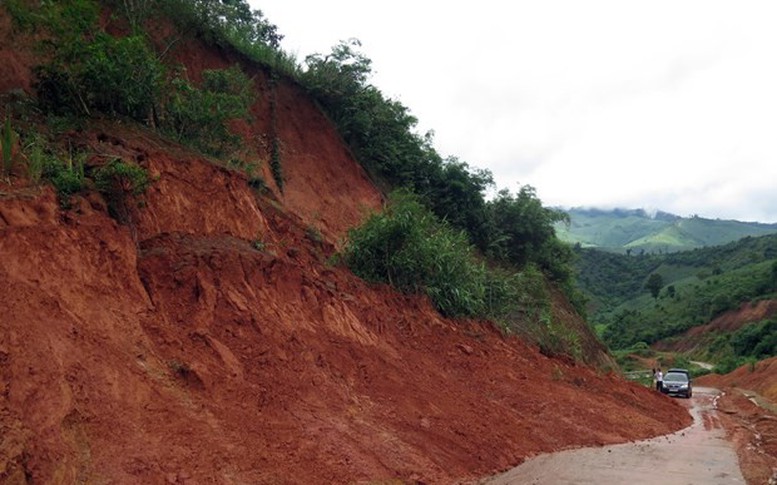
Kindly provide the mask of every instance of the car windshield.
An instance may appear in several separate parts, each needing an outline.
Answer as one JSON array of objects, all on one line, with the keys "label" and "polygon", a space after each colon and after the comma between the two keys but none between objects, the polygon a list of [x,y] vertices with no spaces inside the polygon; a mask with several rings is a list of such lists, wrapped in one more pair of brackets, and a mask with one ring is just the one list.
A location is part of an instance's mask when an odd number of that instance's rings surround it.
[{"label": "car windshield", "polygon": [[669,382],[688,383],[688,376],[683,373],[677,373],[671,372],[666,374],[664,378],[664,382]]}]

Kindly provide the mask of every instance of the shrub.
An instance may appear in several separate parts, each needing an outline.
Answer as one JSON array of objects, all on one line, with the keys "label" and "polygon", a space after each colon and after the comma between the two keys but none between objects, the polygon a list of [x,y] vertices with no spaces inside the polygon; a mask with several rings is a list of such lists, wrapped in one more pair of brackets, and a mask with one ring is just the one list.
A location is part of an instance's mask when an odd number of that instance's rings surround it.
[{"label": "shrub", "polygon": [[63,168],[58,171],[52,176],[51,180],[63,202],[72,195],[80,192],[84,187],[84,179],[83,174],[76,170]]},{"label": "shrub", "polygon": [[[47,29],[52,38],[45,43],[50,61],[35,68],[37,93],[40,105],[46,113],[91,116],[97,113],[126,116],[145,123],[153,118],[165,132],[209,154],[219,155],[234,146],[237,141],[224,124],[230,119],[246,116],[253,100],[251,81],[236,67],[224,70],[204,71],[201,89],[195,88],[184,78],[174,75],[166,83],[167,71],[143,35],[139,33],[124,37],[114,37],[98,30],[97,22],[98,4],[90,0],[66,0],[55,3],[46,2],[31,15],[39,25]],[[125,2],[124,7],[130,21],[138,21],[152,8],[148,2]],[[211,7],[232,10],[238,2],[231,2],[231,6],[217,2],[200,2],[205,13],[211,13]],[[221,20],[211,19],[226,29]]]},{"label": "shrub", "polygon": [[50,34],[40,43],[47,55],[48,63],[35,67],[36,87],[40,104],[48,113],[90,115],[96,112],[128,116],[137,120],[144,120],[149,117],[161,83],[163,67],[143,35],[136,35],[118,38],[100,31],[97,21],[100,9],[98,2],[91,0],[64,0],[57,2],[42,2],[38,8],[28,7],[28,16],[36,27],[43,27]]},{"label": "shrub", "polygon": [[75,154],[70,153],[65,156],[60,158],[53,154],[47,154],[41,153],[43,167],[42,172],[42,176],[53,184],[57,191],[61,203],[64,207],[68,207],[70,197],[84,190],[86,184],[86,180],[84,170],[84,163],[85,155],[81,153]]},{"label": "shrub", "polygon": [[160,92],[164,68],[143,37],[139,35],[119,38],[100,33],[87,49],[87,57],[83,66],[82,81],[83,87],[86,92],[89,106],[104,113],[126,115],[138,121],[145,121],[150,118],[152,108]]},{"label": "shrub", "polygon": [[111,0],[115,5],[115,7],[120,8],[124,15],[127,19],[134,32],[138,32],[140,29],[143,22],[151,13],[154,7],[158,4],[158,0]]},{"label": "shrub", "polygon": [[384,213],[372,216],[361,227],[351,231],[345,251],[345,259],[350,268],[358,275],[370,281],[386,282],[404,292],[428,294],[439,310],[445,315],[472,315],[482,311],[484,291],[480,286],[482,269],[473,263],[465,236],[438,222],[429,211],[419,203],[417,197],[406,191],[392,193],[390,204]]},{"label": "shrub", "polygon": [[521,276],[486,268],[485,264],[477,259],[465,233],[454,229],[437,219],[419,200],[417,196],[407,191],[400,190],[391,194],[390,202],[384,213],[371,216],[362,226],[351,231],[343,255],[346,263],[356,274],[369,281],[385,282],[407,293],[426,293],[442,314],[450,316],[504,316],[510,314],[520,302]]},{"label": "shrub", "polygon": [[40,139],[38,136],[33,136],[30,140],[25,142],[24,151],[26,156],[28,176],[33,184],[38,184],[43,176],[44,169],[48,163],[48,156]]},{"label": "shrub", "polygon": [[140,166],[127,163],[119,159],[115,159],[95,171],[94,178],[96,187],[106,198],[110,213],[120,222],[125,223],[130,221],[130,203],[135,202],[147,189],[150,183],[147,171]]},{"label": "shrub", "polygon": [[104,33],[97,33],[91,41],[79,39],[76,46],[58,50],[52,62],[36,67],[36,86],[40,102],[46,110],[55,113],[72,113],[82,115],[90,115],[96,112],[127,116],[138,121],[145,121],[150,118],[155,101],[159,95],[164,68],[143,37],[139,35],[121,38],[116,38]]},{"label": "shrub", "polygon": [[218,45],[227,44],[262,44],[277,49],[283,36],[277,32],[277,27],[266,20],[260,10],[252,10],[247,0],[165,0],[160,6],[172,19],[176,20],[182,31],[194,30],[208,41]]},{"label": "shrub", "polygon": [[24,31],[34,29],[37,20],[34,12],[21,0],[5,0],[4,4],[5,8],[10,15],[15,27]]},{"label": "shrub", "polygon": [[167,97],[163,102],[163,106],[161,123],[164,130],[178,141],[188,142],[204,152],[214,155],[219,155],[234,147],[238,140],[229,132],[226,124],[228,120],[247,116],[253,100],[253,90],[252,81],[236,66],[223,70],[207,70],[203,72],[203,81],[202,90],[196,87],[183,77],[177,76],[171,81]]}]

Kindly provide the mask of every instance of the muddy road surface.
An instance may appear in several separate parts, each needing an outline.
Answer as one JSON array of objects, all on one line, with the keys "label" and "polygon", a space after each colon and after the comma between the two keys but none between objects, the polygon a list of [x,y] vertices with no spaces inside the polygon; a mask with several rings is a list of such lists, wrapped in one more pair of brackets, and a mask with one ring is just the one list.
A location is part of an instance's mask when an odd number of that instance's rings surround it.
[{"label": "muddy road surface", "polygon": [[740,470],[734,447],[726,438],[726,432],[720,424],[715,407],[718,391],[711,388],[695,388],[693,398],[684,401],[694,418],[693,425],[676,433],[648,440],[598,448],[585,448],[537,456],[528,460],[521,465],[500,475],[482,481],[480,485],[521,484],[672,484],[685,485],[742,484],[746,483]]}]

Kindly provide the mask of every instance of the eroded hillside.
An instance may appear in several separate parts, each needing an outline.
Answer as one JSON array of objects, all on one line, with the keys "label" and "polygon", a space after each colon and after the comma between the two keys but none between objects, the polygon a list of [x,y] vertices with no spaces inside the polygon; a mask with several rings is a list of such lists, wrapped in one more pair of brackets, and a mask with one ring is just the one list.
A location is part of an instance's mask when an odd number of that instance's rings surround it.
[{"label": "eroded hillside", "polygon": [[[108,156],[131,160],[146,168],[155,180],[139,206],[122,225],[109,216],[106,201],[96,191],[74,196],[64,209],[51,187],[34,183],[17,173],[0,183],[0,378],[0,480],[9,483],[343,483],[395,479],[405,482],[450,483],[480,477],[509,467],[534,454],[568,447],[620,442],[670,432],[688,424],[691,418],[673,400],[594,368],[541,355],[535,347],[503,334],[490,322],[446,320],[424,298],[403,296],[384,286],[369,285],[328,261],[340,239],[371,210],[379,210],[382,199],[321,112],[292,84],[281,82],[273,91],[276,118],[271,120],[267,78],[261,69],[248,66],[258,90],[251,121],[235,126],[255,152],[267,154],[265,138],[271,122],[283,142],[285,186],[253,191],[243,173],[217,165],[134,124],[103,120],[63,135],[69,143],[96,155],[86,163],[98,164]],[[31,94],[31,50],[3,41],[0,57],[15,68],[1,77],[4,92],[19,89]],[[180,44],[174,54],[192,72],[231,64],[237,59],[192,40]],[[583,329],[585,325],[559,297],[553,316]],[[7,20],[0,15],[3,39],[11,40]],[[591,361],[608,357],[591,348]]]},{"label": "eroded hillside", "polygon": [[725,312],[706,324],[693,327],[677,337],[656,342],[653,346],[655,350],[673,352],[692,354],[707,349],[718,335],[733,333],[749,324],[766,320],[774,317],[777,312],[777,300],[760,300],[742,303],[738,309]]}]

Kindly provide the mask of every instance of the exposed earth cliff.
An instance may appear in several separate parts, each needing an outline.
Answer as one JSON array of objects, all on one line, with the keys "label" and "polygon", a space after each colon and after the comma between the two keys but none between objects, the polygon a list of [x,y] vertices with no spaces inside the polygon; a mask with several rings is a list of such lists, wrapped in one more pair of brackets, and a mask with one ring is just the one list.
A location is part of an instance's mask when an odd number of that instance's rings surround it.
[{"label": "exposed earth cliff", "polygon": [[[260,193],[251,189],[244,174],[220,166],[145,129],[107,119],[62,136],[93,154],[91,165],[113,156],[137,162],[155,177],[141,207],[133,208],[127,223],[119,224],[109,216],[106,203],[96,192],[75,196],[64,210],[51,187],[35,185],[20,172],[0,183],[0,479],[9,483],[343,483],[395,479],[405,482],[450,483],[484,476],[516,464],[532,454],[570,447],[620,442],[670,432],[691,422],[683,408],[664,396],[587,365],[546,357],[533,346],[503,334],[490,322],[443,319],[425,298],[400,295],[386,286],[369,285],[328,260],[348,229],[382,206],[382,198],[325,117],[296,85],[281,82],[276,90],[277,132],[283,143],[284,191],[272,186]],[[8,19],[0,15],[0,61],[11,68],[0,74],[0,92],[31,92],[32,50],[13,44]],[[244,66],[255,79],[258,100],[252,110],[253,122],[236,124],[246,144],[266,155],[265,137],[270,123],[267,77],[258,67]],[[195,77],[202,68],[225,67],[239,60],[191,40],[177,46],[174,54]],[[558,297],[553,317],[582,328],[586,324]],[[603,349],[592,344],[585,350],[590,363],[607,362]]]}]

